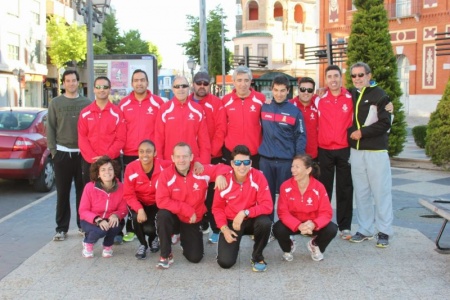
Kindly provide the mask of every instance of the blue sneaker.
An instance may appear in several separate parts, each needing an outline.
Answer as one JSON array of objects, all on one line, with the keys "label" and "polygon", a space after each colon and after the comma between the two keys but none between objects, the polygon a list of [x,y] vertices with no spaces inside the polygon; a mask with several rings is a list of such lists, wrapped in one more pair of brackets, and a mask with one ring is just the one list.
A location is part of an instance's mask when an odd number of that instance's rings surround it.
[{"label": "blue sneaker", "polygon": [[119,245],[123,244],[123,237],[120,235],[118,235],[114,237],[114,243],[115,245]]},{"label": "blue sneaker", "polygon": [[218,243],[219,237],[219,233],[215,233],[213,232],[209,238],[209,242],[213,244],[214,244]]},{"label": "blue sneaker", "polygon": [[258,272],[263,272],[267,270],[267,265],[264,260],[263,260],[259,262],[254,262],[252,258],[251,262],[253,271]]}]

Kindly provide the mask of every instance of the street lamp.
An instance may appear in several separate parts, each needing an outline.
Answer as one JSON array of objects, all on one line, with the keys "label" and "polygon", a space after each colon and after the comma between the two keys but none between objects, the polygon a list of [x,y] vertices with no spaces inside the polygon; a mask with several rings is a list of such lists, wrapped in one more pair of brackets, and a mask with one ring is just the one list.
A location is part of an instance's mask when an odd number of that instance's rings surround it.
[{"label": "street lamp", "polygon": [[19,86],[19,107],[23,106],[22,105],[22,89],[21,80],[24,75],[24,71],[23,69],[19,69],[15,68],[12,72],[15,77],[16,75],[18,80]]},{"label": "street lamp", "polygon": [[190,56],[187,62],[187,65],[188,67],[191,71],[191,76],[193,82],[194,73],[194,69],[196,68],[196,63],[193,57],[191,56]]},{"label": "street lamp", "polygon": [[111,0],[77,0],[77,11],[79,15],[83,16],[85,25],[87,26],[87,49],[86,60],[88,72],[87,84],[88,88],[88,99],[94,99],[93,90],[94,73],[93,62],[93,27],[95,27],[95,22],[100,23],[104,22],[105,16],[105,10],[110,7]]}]

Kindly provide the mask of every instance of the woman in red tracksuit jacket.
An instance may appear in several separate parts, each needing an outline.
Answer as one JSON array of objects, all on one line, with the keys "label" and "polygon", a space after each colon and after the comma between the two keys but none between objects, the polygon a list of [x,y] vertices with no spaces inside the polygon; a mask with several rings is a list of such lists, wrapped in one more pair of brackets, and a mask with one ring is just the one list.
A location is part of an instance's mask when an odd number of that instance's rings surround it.
[{"label": "woman in red tracksuit jacket", "polygon": [[79,211],[81,222],[81,227],[85,233],[82,255],[87,258],[93,257],[93,246],[100,238],[104,238],[102,257],[112,257],[112,246],[114,242],[114,238],[123,228],[123,219],[127,212],[127,207],[126,202],[123,198],[123,185],[115,176],[120,173],[120,167],[117,162],[107,156],[103,156],[91,164],[90,173],[91,181],[85,186],[80,203]]},{"label": "woman in red tracksuit jacket", "polygon": [[[156,233],[155,217],[158,211],[155,198],[156,190],[155,186],[161,172],[165,168],[171,166],[171,161],[164,161],[155,157],[156,153],[156,148],[154,143],[149,140],[143,140],[138,147],[138,151],[139,159],[133,161],[128,164],[125,170],[124,181],[124,197],[131,210],[134,231],[140,243],[140,245],[135,255],[136,259],[145,259],[149,248],[151,253],[155,253],[159,251],[159,242]],[[148,235],[148,243],[146,240],[146,235]]]},{"label": "woman in red tracksuit jacket", "polygon": [[316,178],[319,174],[319,167],[308,154],[294,156],[291,171],[293,176],[281,185],[277,208],[279,219],[275,224],[273,228],[273,232],[283,252],[283,259],[287,261],[292,261],[295,248],[295,244],[290,238],[290,236],[300,234],[313,237],[307,244],[307,247],[314,261],[319,261],[323,259],[323,253],[328,245],[337,233],[337,225],[331,222],[333,212],[328,195],[324,186]]}]

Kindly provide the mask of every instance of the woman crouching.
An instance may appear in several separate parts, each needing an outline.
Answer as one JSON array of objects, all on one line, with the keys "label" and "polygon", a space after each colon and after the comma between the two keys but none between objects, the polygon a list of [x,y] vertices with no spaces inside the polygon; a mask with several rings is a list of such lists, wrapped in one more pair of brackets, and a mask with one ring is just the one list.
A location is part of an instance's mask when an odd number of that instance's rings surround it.
[{"label": "woman crouching", "polygon": [[111,257],[113,253],[112,246],[114,242],[114,237],[122,230],[124,222],[122,221],[127,212],[127,206],[126,202],[123,198],[123,184],[115,177],[121,171],[118,163],[107,156],[102,156],[90,166],[90,177],[91,181],[85,187],[82,196],[79,209],[81,223],[81,227],[85,233],[82,253],[83,257],[90,258],[94,256],[93,250],[94,244],[101,238],[103,238],[103,248],[102,257]]}]

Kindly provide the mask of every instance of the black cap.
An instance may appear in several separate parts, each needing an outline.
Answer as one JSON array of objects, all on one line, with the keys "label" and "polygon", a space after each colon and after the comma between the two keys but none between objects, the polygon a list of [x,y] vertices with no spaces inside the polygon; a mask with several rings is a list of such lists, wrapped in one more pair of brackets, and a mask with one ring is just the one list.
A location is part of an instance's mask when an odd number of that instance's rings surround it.
[{"label": "black cap", "polygon": [[206,72],[201,71],[201,72],[196,73],[193,79],[194,82],[201,81],[205,81],[210,82],[210,78],[208,73]]}]

